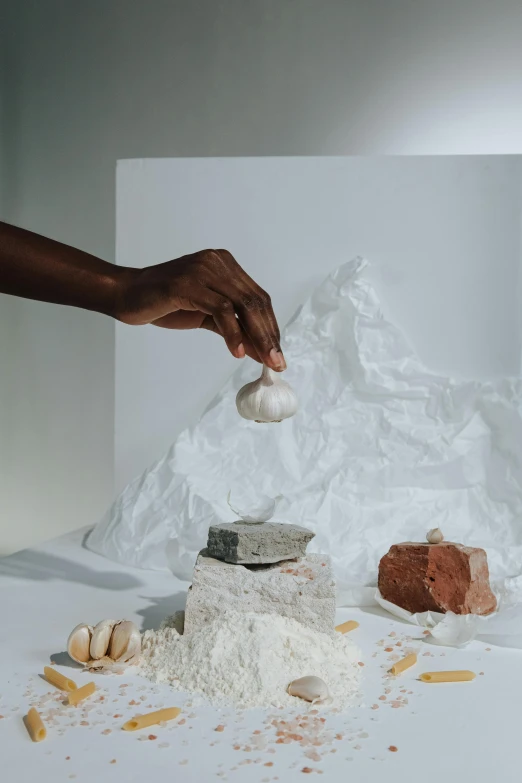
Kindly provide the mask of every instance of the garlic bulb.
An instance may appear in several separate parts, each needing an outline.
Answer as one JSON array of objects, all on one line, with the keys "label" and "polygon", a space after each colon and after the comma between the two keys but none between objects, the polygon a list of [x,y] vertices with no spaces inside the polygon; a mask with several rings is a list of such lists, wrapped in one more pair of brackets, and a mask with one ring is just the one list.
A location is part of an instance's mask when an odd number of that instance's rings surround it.
[{"label": "garlic bulb", "polygon": [[133,622],[124,620],[116,624],[113,631],[108,650],[108,657],[114,661],[127,662],[139,655],[141,651],[141,635],[137,627]]},{"label": "garlic bulb", "polygon": [[297,411],[298,405],[296,396],[289,384],[280,378],[280,375],[264,365],[260,378],[246,385],[239,390],[236,399],[237,410],[243,418],[261,423],[272,422],[279,422],[294,415]]},{"label": "garlic bulb", "polygon": [[93,631],[93,627],[83,623],[76,626],[68,637],[67,644],[67,651],[70,657],[75,661],[82,664],[87,663],[90,659],[90,645]]},{"label": "garlic bulb", "polygon": [[141,635],[139,630],[133,622],[125,620],[120,621],[108,620],[103,620],[94,627],[85,624],[81,624],[75,627],[69,636],[67,644],[68,653],[75,661],[82,664],[91,671],[121,671],[125,666],[138,662],[141,651]]},{"label": "garlic bulb", "polygon": [[102,620],[93,629],[90,647],[90,653],[91,659],[96,660],[104,657],[108,649],[113,629],[117,622],[113,620]]},{"label": "garlic bulb", "polygon": [[428,543],[433,544],[439,544],[444,540],[444,536],[439,528],[436,528],[429,531],[426,537]]},{"label": "garlic bulb", "polygon": [[289,695],[298,697],[313,704],[323,702],[330,698],[330,694],[327,685],[323,680],[316,676],[305,676],[290,683],[287,690]]}]

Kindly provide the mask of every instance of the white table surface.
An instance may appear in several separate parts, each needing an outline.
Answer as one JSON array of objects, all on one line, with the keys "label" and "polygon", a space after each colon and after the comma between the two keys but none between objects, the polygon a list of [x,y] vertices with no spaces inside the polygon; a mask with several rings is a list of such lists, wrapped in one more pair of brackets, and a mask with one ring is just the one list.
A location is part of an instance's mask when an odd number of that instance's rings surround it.
[{"label": "white table surface", "polygon": [[[81,783],[192,781],[233,780],[259,782],[304,780],[303,766],[331,781],[410,781],[417,777],[425,783],[498,780],[507,783],[519,780],[520,706],[522,691],[522,651],[491,648],[477,641],[463,651],[433,646],[424,639],[420,630],[373,610],[339,610],[338,621],[354,618],[361,624],[352,636],[362,648],[364,704],[345,715],[327,716],[326,726],[344,737],[318,749],[322,756],[319,762],[308,760],[298,743],[274,744],[274,730],[268,731],[263,723],[267,715],[261,709],[237,715],[230,709],[222,712],[210,707],[185,707],[188,698],[127,672],[122,676],[89,675],[70,668],[64,650],[68,633],[79,621],[94,623],[105,617],[134,619],[142,629],[157,627],[165,616],[184,606],[186,586],[167,573],[147,572],[119,566],[82,548],[84,530],[0,560],[1,651],[0,704],[0,779],[13,783],[35,780],[57,783],[72,780]],[[89,712],[88,726],[79,725],[78,713],[70,706],[43,743],[31,743],[22,719],[30,705],[55,690],[39,676],[52,658],[60,670],[82,683],[94,678],[106,699]],[[144,709],[128,703],[143,696],[142,705],[184,706],[185,724],[150,729],[158,739],[141,741],[140,734],[120,731],[123,720]],[[420,648],[419,665],[395,681],[385,701],[379,699],[386,685],[383,675],[390,656],[376,641],[385,638],[390,645],[411,636],[419,638],[413,644]],[[419,672],[441,669],[471,669],[479,675],[473,683],[430,685],[417,680]],[[244,749],[257,728],[267,736],[272,752]],[[391,706],[401,687],[408,689],[408,704],[399,708]],[[218,723],[225,726],[223,733],[214,731]],[[395,745],[399,751],[390,753],[388,746]]]}]

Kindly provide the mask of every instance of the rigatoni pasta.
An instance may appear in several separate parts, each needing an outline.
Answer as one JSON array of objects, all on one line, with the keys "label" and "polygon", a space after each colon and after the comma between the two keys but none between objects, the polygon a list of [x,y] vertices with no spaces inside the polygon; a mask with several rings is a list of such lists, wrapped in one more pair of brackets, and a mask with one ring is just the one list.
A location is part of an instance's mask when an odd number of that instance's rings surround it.
[{"label": "rigatoni pasta", "polygon": [[162,722],[172,720],[179,716],[181,712],[180,708],[172,707],[174,708],[166,708],[153,712],[138,716],[126,722],[122,727],[123,730],[128,731],[133,731],[151,726],[156,725]]},{"label": "rigatoni pasta", "polygon": [[417,655],[413,653],[406,656],[392,665],[390,671],[393,675],[397,675],[410,668],[417,663]]},{"label": "rigatoni pasta", "polygon": [[31,708],[28,713],[25,719],[25,723],[29,734],[33,742],[39,742],[45,739],[47,735],[46,729],[41,718],[41,717],[35,708]]},{"label": "rigatoni pasta", "polygon": [[58,688],[67,692],[70,692],[77,689],[77,684],[72,680],[66,677],[51,667],[45,665],[44,670],[44,674],[47,680]]},{"label": "rigatoni pasta", "polygon": [[335,627],[335,631],[343,634],[351,631],[359,627],[359,622],[351,620],[343,623]]},{"label": "rigatoni pasta", "polygon": [[72,691],[68,695],[68,703],[71,705],[75,705],[92,695],[95,691],[96,687],[94,682],[90,682],[83,686]]},{"label": "rigatoni pasta", "polygon": [[445,682],[461,682],[474,680],[476,676],[473,672],[464,670],[462,671],[450,671],[428,672],[420,675],[420,679],[424,682],[438,683]]}]

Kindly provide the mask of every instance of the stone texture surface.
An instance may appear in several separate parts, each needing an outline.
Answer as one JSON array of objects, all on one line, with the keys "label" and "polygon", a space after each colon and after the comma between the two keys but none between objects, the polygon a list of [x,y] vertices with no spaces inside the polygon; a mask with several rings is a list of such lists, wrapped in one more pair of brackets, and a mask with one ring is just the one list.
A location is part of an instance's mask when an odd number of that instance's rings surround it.
[{"label": "stone texture surface", "polygon": [[326,555],[309,554],[300,559],[264,566],[248,566],[229,564],[210,557],[204,549],[199,555],[195,566],[192,585],[188,592],[185,615],[185,633],[193,632],[213,619],[228,608],[238,611],[277,614],[294,619],[320,632],[332,632],[334,628],[336,592],[330,560]]},{"label": "stone texture surface", "polygon": [[387,554],[381,559],[379,567],[378,587],[383,598],[413,613],[427,611],[452,612],[456,614],[469,614],[488,615],[496,609],[496,599],[490,588],[486,551],[449,542],[430,544],[405,542],[392,546]]},{"label": "stone texture surface", "polygon": [[307,544],[316,535],[311,531],[297,525],[269,522],[261,524],[252,524],[236,522],[216,525],[210,527],[208,537],[207,548],[209,556],[235,564],[260,564],[273,563],[305,556]]}]

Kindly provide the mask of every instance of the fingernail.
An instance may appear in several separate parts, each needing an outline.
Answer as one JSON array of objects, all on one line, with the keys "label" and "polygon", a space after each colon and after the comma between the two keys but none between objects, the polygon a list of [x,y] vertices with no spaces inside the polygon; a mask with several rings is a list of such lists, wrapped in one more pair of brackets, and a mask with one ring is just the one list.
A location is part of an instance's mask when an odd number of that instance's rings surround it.
[{"label": "fingernail", "polygon": [[282,353],[277,351],[273,348],[271,350],[269,355],[272,363],[273,363],[275,369],[282,370],[286,369],[286,363]]},{"label": "fingernail", "polygon": [[245,349],[243,343],[240,343],[237,348],[236,350],[236,354],[237,358],[245,358],[246,354]]}]

